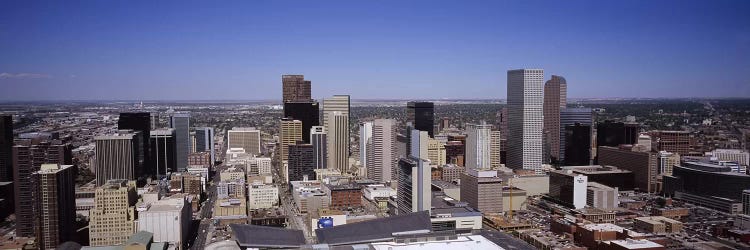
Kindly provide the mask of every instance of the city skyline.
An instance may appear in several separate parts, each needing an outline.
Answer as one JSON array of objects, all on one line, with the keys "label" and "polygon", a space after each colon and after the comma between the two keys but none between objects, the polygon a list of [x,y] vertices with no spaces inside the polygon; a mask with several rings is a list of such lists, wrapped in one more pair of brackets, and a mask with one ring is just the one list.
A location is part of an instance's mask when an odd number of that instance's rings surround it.
[{"label": "city skyline", "polygon": [[750,84],[743,73],[750,65],[750,17],[744,15],[750,7],[748,2],[667,1],[644,4],[629,2],[619,3],[579,2],[563,3],[539,1],[535,2],[487,2],[468,4],[445,2],[409,2],[345,3],[249,2],[223,6],[203,6],[197,3],[171,4],[149,4],[47,3],[5,2],[0,5],[0,27],[8,28],[0,34],[0,61],[0,100],[274,100],[281,96],[280,77],[286,74],[303,74],[313,85],[312,98],[318,99],[337,94],[349,94],[355,99],[502,99],[505,95],[504,71],[522,68],[540,68],[546,70],[545,81],[553,74],[565,76],[569,82],[570,98],[741,97],[750,95]]}]

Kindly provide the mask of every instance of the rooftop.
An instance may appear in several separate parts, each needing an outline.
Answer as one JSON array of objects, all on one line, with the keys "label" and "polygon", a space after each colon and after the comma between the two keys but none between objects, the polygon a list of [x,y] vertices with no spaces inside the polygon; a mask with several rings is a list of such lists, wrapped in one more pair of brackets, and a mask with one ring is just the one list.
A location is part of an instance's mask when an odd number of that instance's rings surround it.
[{"label": "rooftop", "polygon": [[296,230],[272,227],[252,225],[232,224],[230,226],[238,244],[244,248],[297,248],[305,244],[305,238],[301,230]]},{"label": "rooftop", "polygon": [[623,248],[630,249],[637,249],[656,248],[660,248],[664,246],[648,240],[642,239],[644,240],[638,240],[628,239],[626,240],[619,240],[611,241],[608,243],[622,246]]},{"label": "rooftop", "polygon": [[370,220],[366,221],[341,225],[330,228],[323,228],[315,230],[318,242],[333,245],[339,245],[363,243],[375,242],[392,239],[396,234],[408,232],[421,231],[429,231],[431,228],[430,216],[428,211],[423,211],[408,214]]}]

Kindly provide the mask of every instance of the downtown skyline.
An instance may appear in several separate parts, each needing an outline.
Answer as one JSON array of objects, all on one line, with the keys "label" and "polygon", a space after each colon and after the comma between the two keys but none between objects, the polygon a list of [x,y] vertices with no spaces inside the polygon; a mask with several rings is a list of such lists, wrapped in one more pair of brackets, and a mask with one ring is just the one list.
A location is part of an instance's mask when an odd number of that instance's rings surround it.
[{"label": "downtown skyline", "polygon": [[710,2],[684,1],[603,3],[589,1],[563,3],[536,1],[531,2],[478,2],[467,4],[444,2],[311,3],[299,2],[250,2],[215,6],[192,3],[46,3],[4,2],[0,6],[0,59],[0,101],[92,100],[275,100],[281,95],[280,76],[287,74],[302,74],[312,82],[314,100],[341,93],[350,95],[354,99],[505,99],[505,71],[522,68],[542,68],[547,81],[554,74],[568,78],[569,98],[750,97],[750,83],[744,72],[750,65],[750,17],[744,15],[750,7],[746,2]]}]

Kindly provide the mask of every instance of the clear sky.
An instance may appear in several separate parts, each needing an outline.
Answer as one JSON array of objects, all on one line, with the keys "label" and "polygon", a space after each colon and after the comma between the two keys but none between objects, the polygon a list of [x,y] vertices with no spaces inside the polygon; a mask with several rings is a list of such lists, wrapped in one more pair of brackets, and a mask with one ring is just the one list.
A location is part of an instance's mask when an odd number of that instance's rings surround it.
[{"label": "clear sky", "polygon": [[353,99],[386,98],[506,98],[506,70],[543,67],[547,80],[552,74],[566,76],[570,97],[750,97],[750,1],[640,1],[341,1],[49,1],[20,1],[0,0],[0,100],[230,100],[281,99],[281,74],[302,74],[313,83],[313,97],[321,98],[335,94],[350,94]]}]

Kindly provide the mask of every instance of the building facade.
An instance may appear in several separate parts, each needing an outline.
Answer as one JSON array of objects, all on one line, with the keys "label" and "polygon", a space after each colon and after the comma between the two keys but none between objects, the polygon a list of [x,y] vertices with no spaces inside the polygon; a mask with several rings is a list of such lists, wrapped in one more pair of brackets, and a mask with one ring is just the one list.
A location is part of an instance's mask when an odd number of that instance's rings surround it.
[{"label": "building facade", "polygon": [[348,173],[349,171],[348,167],[349,147],[349,115],[338,111],[327,114],[328,123],[327,124],[326,131],[328,132],[327,139],[328,162],[327,165],[329,169],[336,169],[344,173]]},{"label": "building facade", "polygon": [[544,123],[544,134],[550,147],[550,156],[555,159],[560,159],[561,155],[560,149],[562,148],[560,144],[561,140],[559,133],[561,127],[560,120],[560,113],[561,109],[565,109],[567,105],[567,86],[566,79],[560,76],[552,75],[551,79],[546,82],[544,86],[544,101],[543,105]]},{"label": "building facade", "polygon": [[431,179],[430,168],[423,159],[416,158],[412,156],[408,158],[400,158],[399,163],[397,197],[397,204],[398,214],[406,214],[421,211],[429,211],[431,207]]},{"label": "building facade", "polygon": [[150,139],[151,159],[152,163],[149,165],[153,167],[157,176],[166,176],[168,172],[176,172],[176,151],[175,130],[170,128],[166,128],[164,129],[159,129],[150,131]]},{"label": "building facade", "polygon": [[190,113],[173,113],[170,118],[170,128],[175,129],[176,167],[177,171],[184,171],[187,167],[187,156],[190,151],[192,144],[190,138]]},{"label": "building facade", "polygon": [[[141,139],[140,132],[129,130],[120,130],[117,134],[95,137],[96,171],[95,170],[97,187],[103,185],[110,179],[118,179],[135,180],[142,177],[143,159],[143,149],[139,140]],[[187,159],[187,155],[185,155],[185,163]]]},{"label": "building facade", "polygon": [[196,151],[201,152],[210,152],[211,166],[216,161],[215,154],[214,127],[196,127],[195,130],[195,139],[196,137],[195,145]]},{"label": "building facade", "polygon": [[532,170],[538,174],[542,174],[542,141],[543,119],[543,81],[544,73],[542,69],[520,69],[508,71],[507,80],[507,88],[508,128],[509,132],[508,139],[507,166],[513,169],[523,169]]},{"label": "building facade", "polygon": [[227,132],[227,142],[228,148],[243,148],[247,154],[258,155],[261,153],[261,146],[260,131],[253,127],[235,127],[228,131]]},{"label": "building facade", "polygon": [[395,120],[389,119],[377,119],[372,124],[372,133],[371,138],[366,146],[367,158],[367,178],[374,180],[381,183],[389,182],[397,178],[396,171],[397,167],[396,132],[396,124]]},{"label": "building facade", "polygon": [[305,80],[303,75],[282,75],[282,98],[283,102],[296,101],[308,101],[312,100],[311,95],[311,81]]},{"label": "building facade", "polygon": [[90,246],[103,246],[118,245],[124,243],[137,230],[135,205],[137,198],[137,194],[135,188],[135,183],[125,180],[108,180],[105,184],[97,188],[95,192],[95,206],[90,210],[89,233],[89,242]]},{"label": "building facade", "polygon": [[313,126],[318,126],[320,122],[319,113],[319,106],[317,102],[311,101],[288,101],[284,103],[284,117],[293,119],[298,120],[302,122],[302,138],[305,143],[310,143],[310,131]]},{"label": "building facade", "polygon": [[491,167],[490,160],[490,151],[491,133],[490,135],[491,125],[484,123],[480,124],[467,124],[466,150],[465,165],[467,168],[478,169],[488,169]]},{"label": "building facade", "polygon": [[36,206],[34,219],[37,220],[36,227],[36,239],[41,249],[54,249],[59,245],[67,241],[73,240],[73,236],[77,229],[75,226],[76,211],[75,200],[75,166],[71,165],[43,164],[38,172],[33,175],[35,188]]},{"label": "building facade", "polygon": [[316,168],[314,160],[314,153],[313,146],[309,144],[298,143],[298,144],[289,145],[288,154],[289,152],[288,163],[288,181],[299,181],[303,180],[306,175],[309,180],[313,180],[316,178],[315,171]]},{"label": "building facade", "polygon": [[430,137],[434,137],[434,103],[430,102],[407,102],[407,121],[412,123],[413,128],[417,130],[423,131],[427,131]]},{"label": "building facade", "polygon": [[310,134],[310,143],[313,146],[314,158],[316,169],[327,169],[327,132],[323,126],[312,126]]},{"label": "building facade", "polygon": [[302,122],[298,120],[294,120],[289,118],[282,118],[281,123],[280,134],[279,139],[280,153],[280,157],[281,161],[288,161],[288,154],[289,146],[295,144],[299,141],[303,141],[302,138]]},{"label": "building facade", "polygon": [[461,201],[467,202],[472,207],[483,213],[499,213],[503,211],[502,180],[497,175],[497,171],[485,170],[469,168],[461,176],[461,182],[460,195]]}]

